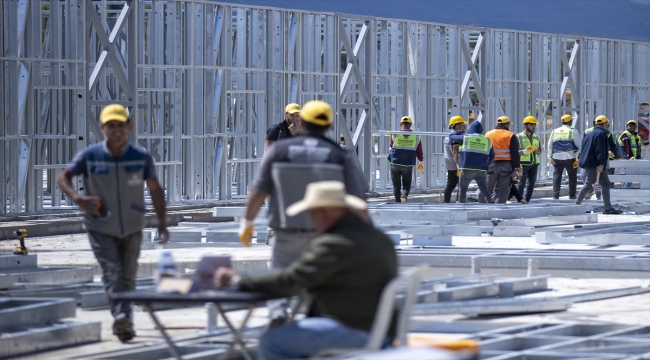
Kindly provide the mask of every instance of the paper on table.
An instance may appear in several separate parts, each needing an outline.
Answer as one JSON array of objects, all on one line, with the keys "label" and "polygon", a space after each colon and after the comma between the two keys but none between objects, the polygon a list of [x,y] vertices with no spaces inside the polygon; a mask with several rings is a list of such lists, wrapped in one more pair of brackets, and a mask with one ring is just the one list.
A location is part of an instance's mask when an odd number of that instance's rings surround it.
[{"label": "paper on table", "polygon": [[179,278],[165,277],[160,280],[156,289],[159,292],[163,292],[167,293],[174,292],[182,294],[187,294],[189,293],[193,283],[193,280],[188,278]]}]

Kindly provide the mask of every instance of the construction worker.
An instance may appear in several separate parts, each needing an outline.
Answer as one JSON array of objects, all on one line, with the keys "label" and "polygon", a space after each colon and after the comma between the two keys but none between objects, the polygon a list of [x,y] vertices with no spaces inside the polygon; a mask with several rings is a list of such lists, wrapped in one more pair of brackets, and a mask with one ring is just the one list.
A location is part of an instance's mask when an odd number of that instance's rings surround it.
[{"label": "construction worker", "polygon": [[[487,187],[491,195],[497,188],[494,197],[494,203],[506,203],[510,193],[512,177],[520,174],[520,160],[518,139],[509,129],[511,122],[507,116],[502,116],[497,119],[497,126],[492,130],[486,133],[486,137],[490,139],[494,148],[495,155],[494,160],[487,171]],[[480,193],[478,197],[480,203],[485,203],[487,199]]]},{"label": "construction worker", "polygon": [[[158,220],[158,235],[164,243],[170,239],[166,226],[166,204],[164,192],[158,180],[152,158],[145,148],[128,142],[128,136],[134,125],[125,108],[118,104],[112,104],[103,108],[100,114],[100,128],[105,137],[105,141],[95,144],[80,151],[57,177],[57,184],[63,193],[85,212],[84,224],[92,250],[102,270],[104,287],[107,294],[135,289],[139,257],[146,210],[144,184],[148,188]],[[133,324],[133,311],[130,302],[116,301],[109,298],[111,312],[114,318],[112,330],[121,342],[129,341],[136,335]],[[78,193],[72,183],[72,177],[82,175],[84,180],[84,194]]]},{"label": "construction worker", "polygon": [[290,138],[295,136],[302,130],[300,127],[300,114],[301,108],[299,104],[295,103],[291,103],[285,106],[285,118],[282,122],[270,126],[266,132],[265,145],[265,150],[274,143],[280,140]]},{"label": "construction worker", "polygon": [[579,166],[586,169],[587,175],[587,180],[581,189],[576,200],[576,204],[581,204],[588,192],[592,191],[594,184],[598,183],[602,188],[602,196],[604,204],[604,209],[603,214],[621,214],[622,211],[612,208],[610,200],[610,181],[607,172],[604,170],[607,164],[609,155],[609,143],[608,136],[609,121],[605,115],[599,115],[595,120],[596,127],[582,140],[582,150],[579,157]]},{"label": "construction worker", "polygon": [[522,169],[522,177],[517,189],[523,198],[522,203],[528,203],[532,196],[536,181],[540,159],[541,149],[539,136],[535,134],[537,123],[537,119],[533,116],[528,116],[523,119],[524,131],[516,135],[519,143],[520,162]]},{"label": "construction worker", "polygon": [[[253,234],[253,221],[266,198],[270,197],[267,210],[269,222],[275,233],[272,255],[272,266],[276,269],[284,269],[301,255],[318,233],[305,213],[294,217],[285,216],[287,207],[304,196],[307,185],[312,182],[334,180],[344,182],[348,194],[365,200],[366,182],[353,154],[325,136],[330,129],[333,121],[333,113],[330,105],[322,101],[316,100],[305,103],[300,113],[301,122],[298,126],[305,130],[292,138],[279,141],[267,150],[250,191],[244,216],[240,224],[239,237],[245,246],[250,246]],[[268,302],[271,326],[279,326],[288,319],[288,299],[281,299]],[[356,214],[369,222],[366,210]]]},{"label": "construction worker", "polygon": [[[458,167],[460,146],[463,142],[452,141],[449,136],[444,138],[444,147],[445,163],[447,171],[447,183],[444,192],[444,203],[451,203],[451,194],[458,184],[459,180],[459,171]],[[452,129],[450,135],[458,135],[462,136],[465,132],[467,124],[462,116],[455,116],[450,118],[449,123],[449,129]]]},{"label": "construction worker", "polygon": [[562,126],[553,130],[549,138],[548,144],[549,154],[549,162],[554,166],[553,185],[553,199],[559,199],[563,171],[566,169],[569,181],[569,199],[575,199],[576,195],[578,164],[577,156],[580,149],[580,139],[578,131],[571,126],[574,118],[570,115],[566,114],[561,117]]},{"label": "construction worker", "polygon": [[[421,162],[416,166],[419,172],[423,172],[423,154],[421,140],[419,135],[392,134],[389,145],[391,149],[388,155],[388,160],[391,165],[391,177],[393,185],[394,197],[396,202],[407,202],[408,197],[411,187],[413,172],[413,168],[416,164],[416,159]],[[413,131],[411,129],[413,122],[412,118],[408,116],[403,116],[400,121],[400,131]]]},{"label": "construction worker", "polygon": [[[629,120],[626,125],[626,129],[618,138],[621,150],[624,154],[627,159],[632,160],[641,159],[641,150],[642,141],[641,137],[637,134],[637,122],[634,120]],[[622,186],[624,188],[631,188],[632,183],[623,183]]]},{"label": "construction worker", "polygon": [[[624,158],[621,152],[620,146],[618,146],[618,142],[615,136],[614,137],[611,131],[608,135],[609,153],[609,160],[620,159],[624,159]],[[580,177],[584,185],[586,182],[586,169],[580,167]],[[586,136],[593,131],[596,124],[594,119],[593,126],[589,128],[584,131],[584,136]],[[596,188],[595,192],[597,200],[600,200],[602,192],[600,188]],[[608,163],[607,170],[608,175],[614,175],[614,168],[609,167]],[[590,199],[594,194],[594,192],[589,192],[585,197],[585,199]],[[614,184],[613,181],[610,185],[610,188],[614,188]]]},{"label": "construction worker", "polygon": [[487,181],[486,172],[493,162],[495,154],[491,141],[487,137],[482,134],[483,128],[480,121],[475,121],[467,128],[467,134],[452,134],[449,136],[450,140],[461,144],[459,150],[460,154],[459,158],[458,167],[460,169],[459,190],[459,203],[466,203],[467,199],[467,189],[472,180],[476,181],[479,191],[488,203],[492,203],[492,197],[487,185]]}]

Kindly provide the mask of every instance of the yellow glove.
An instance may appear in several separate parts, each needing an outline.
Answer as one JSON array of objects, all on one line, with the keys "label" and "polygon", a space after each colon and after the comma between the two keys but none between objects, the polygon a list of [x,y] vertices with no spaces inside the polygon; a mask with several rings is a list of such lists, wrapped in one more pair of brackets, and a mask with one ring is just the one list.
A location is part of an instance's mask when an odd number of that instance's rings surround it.
[{"label": "yellow glove", "polygon": [[253,226],[253,221],[247,220],[246,218],[242,217],[239,231],[238,236],[240,240],[245,247],[250,247],[251,245],[253,234],[254,227]]},{"label": "yellow glove", "polygon": [[549,158],[549,161],[552,166],[554,163],[553,159],[551,158]]},{"label": "yellow glove", "polygon": [[576,160],[575,159],[572,167],[575,169],[577,169],[579,167],[579,163],[577,159]]},{"label": "yellow glove", "polygon": [[418,163],[417,167],[417,171],[419,172],[423,172],[424,168],[424,167],[421,162],[419,163]]},{"label": "yellow glove", "polygon": [[390,131],[386,133],[387,136],[391,136],[392,134]]},{"label": "yellow glove", "polygon": [[461,170],[457,170],[457,173],[456,173],[459,178],[461,175]]},{"label": "yellow glove", "polygon": [[532,146],[529,146],[525,148],[527,150],[531,152],[533,152],[537,149],[536,148]]}]

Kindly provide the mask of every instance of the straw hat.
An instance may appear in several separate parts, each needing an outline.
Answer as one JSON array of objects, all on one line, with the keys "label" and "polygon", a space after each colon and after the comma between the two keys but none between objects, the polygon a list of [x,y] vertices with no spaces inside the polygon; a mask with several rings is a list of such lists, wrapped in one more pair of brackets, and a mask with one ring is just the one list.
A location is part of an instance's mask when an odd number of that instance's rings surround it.
[{"label": "straw hat", "polygon": [[304,211],[317,208],[330,207],[343,207],[357,209],[366,209],[367,206],[365,201],[355,196],[349,195],[346,192],[345,185],[339,181],[324,181],[308,184],[304,198],[288,207],[285,213],[289,216],[294,216]]}]

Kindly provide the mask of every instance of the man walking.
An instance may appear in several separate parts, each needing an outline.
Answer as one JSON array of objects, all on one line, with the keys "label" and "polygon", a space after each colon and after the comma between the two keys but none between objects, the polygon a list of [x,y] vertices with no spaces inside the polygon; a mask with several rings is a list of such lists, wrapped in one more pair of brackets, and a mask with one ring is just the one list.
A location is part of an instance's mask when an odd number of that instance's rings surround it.
[{"label": "man walking", "polygon": [[[609,153],[609,160],[619,159],[620,160],[624,159],[619,146],[618,146],[616,137],[610,131],[608,135]],[[580,177],[584,185],[586,182],[586,171],[584,168],[580,168]],[[601,199],[601,195],[602,193],[600,188],[596,188],[595,193],[598,201]],[[584,137],[594,130],[595,125],[596,125],[594,120],[594,126],[589,128],[584,131]],[[608,175],[614,175],[616,169],[609,167],[608,163],[607,170]],[[589,192],[585,197],[585,199],[590,199],[594,194],[593,192]],[[610,188],[614,188],[614,183],[611,181]]]},{"label": "man walking", "polygon": [[[495,155],[493,163],[489,167],[487,171],[487,187],[491,195],[497,189],[494,200],[495,203],[506,203],[510,193],[512,178],[513,174],[518,175],[520,168],[519,151],[519,147],[517,138],[509,129],[511,122],[507,116],[502,116],[497,119],[497,126],[485,135],[491,142],[494,148]],[[479,194],[479,203],[485,203],[487,199],[481,194]]]},{"label": "man walking", "polygon": [[571,127],[573,119],[571,115],[566,114],[561,117],[562,126],[553,130],[549,138],[548,144],[549,154],[549,162],[554,166],[553,183],[553,199],[559,199],[563,171],[566,170],[569,182],[569,199],[575,199],[576,197],[578,163],[577,156],[580,149],[580,140],[578,131]]},{"label": "man walking", "polygon": [[454,134],[450,135],[450,139],[461,144],[460,149],[460,157],[458,166],[461,172],[460,176],[459,195],[459,203],[466,203],[467,197],[467,190],[472,180],[476,182],[480,193],[488,203],[493,203],[492,198],[487,186],[486,172],[496,156],[490,140],[482,134],[483,130],[482,124],[478,121],[474,121],[469,127],[466,135],[458,134]]},{"label": "man walking", "polygon": [[[407,202],[408,197],[411,187],[413,172],[413,168],[416,164],[416,159],[420,161],[417,167],[419,172],[423,171],[423,166],[421,163],[423,160],[423,152],[420,138],[418,135],[392,134],[389,145],[391,149],[388,156],[388,160],[391,165],[390,172],[393,185],[394,197],[396,202]],[[400,121],[400,131],[412,131],[412,127],[413,122],[410,116],[403,116]]]},{"label": "man walking", "polygon": [[[88,147],[77,154],[57,178],[57,183],[63,193],[85,212],[84,222],[93,252],[102,269],[104,286],[107,294],[135,289],[135,279],[144,223],[144,215],[147,211],[144,202],[144,182],[147,184],[158,220],[158,233],[164,242],[168,241],[169,235],[166,228],[164,192],[157,179],[152,159],[145,149],[128,143],[128,134],[134,126],[123,106],[114,104],[105,107],[100,115],[101,130],[106,138],[104,142]],[[114,318],[113,333],[123,342],[131,339],[136,335],[133,328],[131,303],[125,302],[117,302],[109,299],[112,314]],[[73,187],[71,179],[78,175],[83,175],[84,181],[85,195],[78,194]]]},{"label": "man walking", "polygon": [[[333,119],[333,114],[330,104],[316,100],[305,103],[300,113],[301,121],[300,127],[305,131],[292,138],[283,140],[270,147],[263,159],[249,194],[245,214],[240,225],[239,238],[245,246],[249,246],[253,236],[253,221],[265,199],[269,196],[268,214],[269,218],[269,225],[275,231],[275,242],[272,253],[272,264],[274,269],[284,269],[301,255],[308,247],[310,242],[318,233],[306,215],[291,217],[285,216],[285,209],[296,200],[301,199],[308,184],[315,181],[338,180],[343,182],[348,193],[361,199],[365,199],[366,182],[352,153],[343,149],[337,143],[324,136],[330,130]],[[269,301],[269,312],[272,326],[278,326],[286,322],[289,305],[287,299]],[[369,220],[365,211],[357,214],[365,220]]]},{"label": "man walking", "polygon": [[[318,234],[300,256],[284,269],[264,274],[239,275],[235,270],[228,268],[219,268],[214,276],[215,284],[222,287],[230,286],[240,291],[262,292],[279,296],[288,296],[302,291],[307,293],[311,300],[306,317],[288,324],[270,329],[261,337],[259,349],[263,359],[272,360],[306,358],[326,349],[361,348],[367,343],[382,292],[386,285],[397,275],[397,261],[393,243],[385,234],[357,216],[358,212],[365,211],[366,203],[362,199],[347,194],[343,183],[335,181],[309,183],[303,199],[290,206],[286,211],[289,216],[307,212]],[[388,332],[389,337],[394,336],[396,323],[392,323]]]},{"label": "man walking", "polygon": [[580,154],[579,161],[580,168],[586,168],[587,180],[581,189],[576,200],[576,204],[581,204],[587,193],[592,191],[593,187],[597,180],[599,173],[600,175],[598,181],[602,188],[602,196],[604,204],[604,209],[603,214],[622,214],[622,211],[612,208],[610,200],[610,182],[607,171],[603,171],[607,165],[609,148],[608,137],[609,120],[603,114],[595,118],[596,125],[593,131],[588,134],[582,141],[582,150]]},{"label": "man walking", "polygon": [[300,127],[300,117],[299,117],[301,109],[299,104],[292,103],[285,106],[285,118],[282,122],[270,126],[266,133],[265,146],[265,150],[274,143],[280,140],[290,138],[298,134],[302,130]]},{"label": "man walking", "polygon": [[[459,163],[459,149],[462,142],[452,141],[449,136],[444,138],[444,149],[445,161],[447,172],[447,183],[444,192],[444,203],[450,203],[452,193],[458,184],[459,178],[458,161]],[[460,116],[453,116],[449,122],[449,128],[452,129],[450,136],[454,135],[458,135],[462,136],[465,132],[466,124],[465,120]]]},{"label": "man walking", "polygon": [[520,163],[523,170],[522,177],[517,189],[523,198],[522,204],[530,202],[534,189],[536,181],[540,159],[541,150],[540,145],[540,139],[535,133],[537,125],[537,119],[532,116],[528,116],[523,119],[524,131],[516,135],[519,143]]}]

